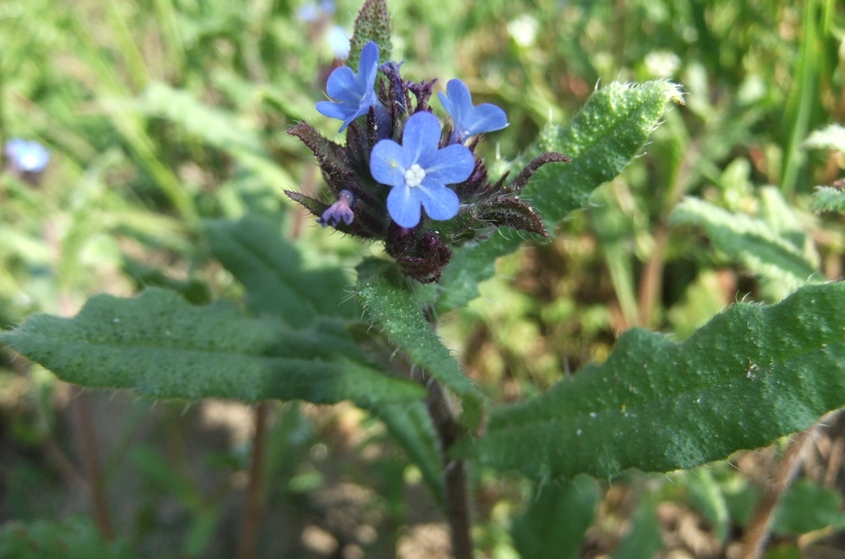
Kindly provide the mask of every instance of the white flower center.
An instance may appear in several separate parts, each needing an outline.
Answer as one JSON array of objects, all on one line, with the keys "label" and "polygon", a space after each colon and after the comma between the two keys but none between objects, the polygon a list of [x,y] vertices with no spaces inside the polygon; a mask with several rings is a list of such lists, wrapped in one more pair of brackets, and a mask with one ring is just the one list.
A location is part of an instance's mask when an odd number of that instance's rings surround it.
[{"label": "white flower center", "polygon": [[426,175],[425,171],[416,163],[412,165],[405,171],[404,178],[406,186],[411,187],[415,187],[419,186]]}]

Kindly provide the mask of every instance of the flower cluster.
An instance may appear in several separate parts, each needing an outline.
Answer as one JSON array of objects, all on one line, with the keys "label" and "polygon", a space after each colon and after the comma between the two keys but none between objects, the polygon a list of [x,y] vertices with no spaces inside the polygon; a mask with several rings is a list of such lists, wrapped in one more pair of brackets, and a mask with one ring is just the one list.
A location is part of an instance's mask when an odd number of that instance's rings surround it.
[{"label": "flower cluster", "polygon": [[505,225],[547,236],[542,220],[517,196],[534,172],[545,163],[568,161],[567,157],[549,152],[535,159],[506,186],[504,177],[491,184],[483,160],[474,153],[480,136],[504,128],[509,124],[503,110],[491,104],[474,105],[466,84],[454,78],[437,97],[452,123],[445,131],[429,105],[436,80],[413,83],[400,78],[400,64],[389,60],[380,64],[380,49],[374,41],[361,48],[357,73],[348,67],[339,67],[330,74],[326,88],[330,100],[317,103],[317,112],[342,122],[339,132],[346,132],[345,146],[324,138],[310,125],[303,122],[291,128],[289,133],[301,139],[317,157],[324,178],[336,201],[330,204],[289,190],[287,194],[315,214],[319,223],[359,237],[384,241],[387,250],[406,275],[422,282],[437,281],[451,257],[451,247],[486,238],[498,227]]}]

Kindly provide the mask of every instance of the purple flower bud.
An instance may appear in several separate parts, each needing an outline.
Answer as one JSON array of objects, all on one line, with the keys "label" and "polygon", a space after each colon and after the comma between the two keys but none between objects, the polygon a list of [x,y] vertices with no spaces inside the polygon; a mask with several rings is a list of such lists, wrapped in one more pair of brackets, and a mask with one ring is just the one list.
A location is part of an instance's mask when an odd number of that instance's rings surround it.
[{"label": "purple flower bud", "polygon": [[355,197],[349,190],[341,190],[338,196],[338,200],[323,213],[321,218],[316,221],[325,228],[328,225],[336,227],[341,221],[348,225],[352,223],[354,216],[352,209],[355,204]]}]

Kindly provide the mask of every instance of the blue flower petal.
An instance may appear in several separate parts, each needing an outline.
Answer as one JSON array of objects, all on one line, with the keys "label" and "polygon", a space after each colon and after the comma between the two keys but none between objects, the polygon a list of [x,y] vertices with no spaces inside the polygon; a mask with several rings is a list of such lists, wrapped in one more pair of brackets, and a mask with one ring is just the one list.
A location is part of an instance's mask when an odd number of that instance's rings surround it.
[{"label": "blue flower petal", "polygon": [[424,167],[426,171],[425,182],[437,183],[446,185],[460,183],[469,178],[475,168],[475,160],[469,149],[459,144],[454,144],[434,152],[426,161]]},{"label": "blue flower petal", "polygon": [[449,188],[441,185],[437,185],[429,188],[424,181],[422,185],[416,189],[420,201],[427,214],[431,219],[438,220],[447,220],[456,216],[460,207],[460,203],[457,194]]},{"label": "blue flower petal", "polygon": [[329,77],[326,86],[328,96],[341,102],[358,103],[362,96],[359,90],[359,79],[349,67],[341,67],[334,70]]},{"label": "blue flower petal", "polygon": [[327,117],[341,120],[345,120],[348,113],[343,104],[327,101],[321,101],[316,104],[317,111]]},{"label": "blue flower petal", "polygon": [[36,141],[31,141],[18,138],[12,138],[5,143],[5,153],[12,164],[22,171],[33,173],[41,173],[46,167],[50,158],[50,153],[45,147]]},{"label": "blue flower petal", "polygon": [[454,144],[443,149],[438,149],[441,127],[436,117],[424,111],[411,116],[405,124],[401,145],[389,139],[382,140],[373,148],[370,158],[370,170],[374,180],[392,187],[387,198],[387,210],[393,221],[402,227],[409,228],[417,226],[421,218],[421,205],[430,219],[444,220],[453,218],[460,209],[460,200],[456,193],[445,185],[463,183],[471,174],[475,166],[474,156],[465,145]]},{"label": "blue flower petal", "polygon": [[409,228],[415,227],[419,223],[421,215],[421,209],[418,189],[408,187],[404,185],[392,188],[387,198],[387,205],[388,213],[395,222],[402,227]]},{"label": "blue flower petal", "polygon": [[370,168],[373,178],[379,183],[397,187],[405,187],[405,182],[404,175],[406,168],[404,161],[405,153],[402,146],[391,140],[386,139],[378,142],[374,147],[370,156]]},{"label": "blue flower petal", "polygon": [[349,67],[342,67],[334,70],[327,81],[327,94],[335,101],[324,101],[317,103],[317,110],[322,114],[331,118],[335,118],[344,121],[339,130],[340,133],[355,119],[366,114],[370,107],[378,104],[374,88],[378,66],[379,50],[377,45],[373,42],[369,42],[362,50],[359,66],[359,71],[357,75]]},{"label": "blue flower petal", "polygon": [[508,125],[507,117],[502,109],[494,105],[487,103],[474,107],[472,103],[471,95],[466,85],[461,80],[453,79],[447,83],[447,93],[448,97],[441,92],[438,95],[445,110],[452,118],[454,125],[452,141],[461,143],[471,136],[502,129]]},{"label": "blue flower petal", "polygon": [[370,40],[362,49],[359,59],[359,77],[362,85],[367,85],[372,91],[376,76],[380,54],[378,45],[374,42]]},{"label": "blue flower petal", "polygon": [[437,150],[441,131],[441,124],[435,116],[425,111],[412,115],[406,123],[403,132],[403,144],[406,154],[406,168],[415,163],[425,161],[428,156]]},{"label": "blue flower petal", "polygon": [[504,129],[508,124],[507,117],[502,109],[492,104],[486,103],[474,107],[471,122],[465,123],[468,136],[473,136],[479,134]]}]

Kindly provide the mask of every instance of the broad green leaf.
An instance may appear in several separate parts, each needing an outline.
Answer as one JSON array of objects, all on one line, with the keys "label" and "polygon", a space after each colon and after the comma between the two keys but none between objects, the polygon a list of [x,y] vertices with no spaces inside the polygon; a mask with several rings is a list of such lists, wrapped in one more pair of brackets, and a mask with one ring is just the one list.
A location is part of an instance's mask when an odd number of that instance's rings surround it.
[{"label": "broad green leaf", "polygon": [[831,124],[825,128],[815,131],[808,136],[804,143],[805,148],[832,150],[845,154],[845,126],[835,124]]},{"label": "broad green leaf", "polygon": [[789,239],[777,233],[761,219],[738,213],[731,213],[705,201],[693,198],[687,198],[672,211],[671,220],[674,224],[691,224],[700,226],[707,232],[715,247],[732,259],[741,262],[752,271],[779,285],[788,292],[813,280],[818,271],[800,248],[795,246]]},{"label": "broad green leaf", "polygon": [[476,413],[481,397],[479,390],[461,370],[457,362],[438,337],[415,302],[415,295],[395,265],[376,259],[367,259],[358,266],[359,277],[356,290],[369,317],[384,330],[395,345],[407,353],[411,360],[462,398],[466,412]]},{"label": "broad green leaf", "polygon": [[776,438],[808,427],[820,416],[845,404],[845,283],[805,286],[777,305],[737,304],[715,318],[680,345],[659,334],[635,328],[623,334],[606,362],[585,367],[575,375],[567,377],[539,397],[491,412],[486,437],[461,441],[455,455],[479,458],[481,463],[500,470],[517,469],[529,477],[542,480],[585,473],[606,479],[630,468],[658,472],[687,468],[725,457],[737,450],[765,446]]},{"label": "broad green leaf", "polygon": [[578,557],[585,532],[592,523],[600,497],[598,484],[587,476],[579,476],[572,480],[557,482],[541,485],[538,489],[538,493],[524,514],[514,522],[512,533],[515,548],[523,559],[565,559]]},{"label": "broad green leaf", "polygon": [[258,315],[274,315],[297,327],[309,324],[318,315],[355,319],[360,316],[359,308],[351,296],[351,284],[340,269],[304,270],[299,253],[280,233],[277,227],[263,219],[247,216],[238,221],[219,220],[206,222],[206,230],[212,253],[247,289],[247,304],[251,311]]},{"label": "broad green leaf", "polygon": [[845,190],[830,186],[818,186],[814,192],[813,201],[814,210],[818,213],[832,211],[840,213],[845,213]]},{"label": "broad green leaf", "polygon": [[[535,156],[548,151],[560,152],[572,158],[572,162],[544,166],[536,173],[524,191],[524,198],[539,212],[550,231],[571,212],[586,206],[591,193],[595,188],[617,176],[634,156],[639,154],[651,133],[659,124],[669,102],[682,103],[682,96],[678,85],[661,80],[638,84],[613,83],[595,92],[568,126],[548,125],[538,139],[519,160],[523,165]],[[449,265],[445,269],[440,283],[444,294],[437,306],[440,313],[463,305],[478,296],[477,283],[493,276],[493,258],[512,252],[521,244],[522,239],[514,230],[506,229],[482,242],[457,249]]]},{"label": "broad green leaf", "polygon": [[193,399],[215,397],[254,401],[270,398],[304,400],[316,403],[333,403],[348,399],[364,407],[376,403],[412,400],[422,398],[425,391],[409,381],[388,377],[361,364],[334,356],[337,344],[332,325],[317,321],[309,329],[295,330],[275,319],[245,318],[230,306],[221,304],[204,307],[192,307],[174,293],[151,288],[135,298],[125,299],[102,295],[91,298],[75,318],[63,318],[41,314],[32,316],[17,330],[0,335],[0,341],[54,372],[60,379],[85,386],[133,389],[152,397]]}]

